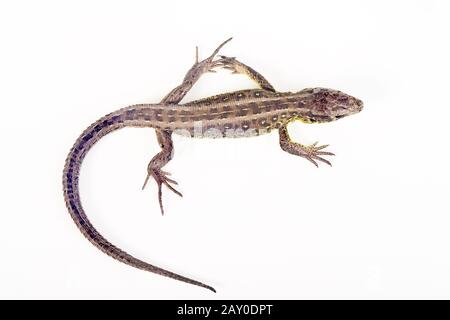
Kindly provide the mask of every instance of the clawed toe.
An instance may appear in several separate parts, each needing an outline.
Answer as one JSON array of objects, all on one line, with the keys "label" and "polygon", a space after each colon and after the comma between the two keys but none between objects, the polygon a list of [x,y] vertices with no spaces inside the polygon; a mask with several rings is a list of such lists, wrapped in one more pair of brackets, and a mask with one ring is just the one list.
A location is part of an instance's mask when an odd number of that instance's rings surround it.
[{"label": "clawed toe", "polygon": [[[330,166],[332,166],[331,162],[323,158],[316,155],[311,155],[312,158],[327,164]],[[316,166],[318,166],[317,164],[316,162]]]},{"label": "clawed toe", "polygon": [[[183,197],[182,193],[177,190],[166,181],[163,181],[163,182],[170,190],[176,194],[181,197]],[[176,182],[172,182],[172,183],[177,184]]]},{"label": "clawed toe", "polygon": [[149,170],[149,171],[144,183],[142,189],[144,189],[150,177],[154,178],[157,184],[158,188],[158,199],[162,215],[164,212],[162,201],[162,186],[163,184],[167,186],[169,190],[170,190],[176,194],[181,197],[183,196],[182,193],[175,189],[171,184],[178,185],[177,181],[176,181],[166,176],[171,174],[162,170],[154,169]]},{"label": "clawed toe", "polygon": [[318,167],[318,165],[317,161],[320,161],[329,165],[330,166],[332,166],[331,162],[326,159],[320,156],[334,156],[335,154],[331,152],[324,151],[320,151],[329,146],[327,143],[327,145],[317,146],[318,142],[316,142],[311,145],[305,148],[306,153],[305,153],[304,157],[311,162],[317,167]]}]

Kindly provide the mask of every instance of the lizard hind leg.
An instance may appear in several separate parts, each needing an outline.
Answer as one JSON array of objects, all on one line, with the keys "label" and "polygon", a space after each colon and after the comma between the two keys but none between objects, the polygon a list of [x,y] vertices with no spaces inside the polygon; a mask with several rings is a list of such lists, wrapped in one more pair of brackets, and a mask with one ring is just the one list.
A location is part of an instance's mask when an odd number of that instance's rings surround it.
[{"label": "lizard hind leg", "polygon": [[[156,134],[158,142],[162,149],[160,153],[153,157],[148,166],[148,173],[143,186],[143,190],[151,176],[154,178],[158,186],[158,197],[162,215],[164,211],[162,203],[162,184],[166,185],[170,190],[181,196],[183,195],[170,184],[177,184],[175,180],[168,178],[168,173],[161,170],[171,159],[173,155],[173,143],[171,137],[171,132],[157,129]],[[196,47],[196,60],[194,64],[187,73],[182,83],[171,91],[162,99],[161,104],[178,104],[201,76],[203,74],[212,70],[219,65],[214,59],[222,47],[233,38],[229,38],[217,47],[213,53],[207,58],[199,62],[198,47]]]},{"label": "lizard hind leg", "polygon": [[173,143],[171,137],[171,132],[165,131],[161,131],[158,137],[158,141],[160,145],[162,150],[156,155],[152,159],[149,163],[147,169],[148,173],[143,185],[142,189],[144,189],[151,176],[153,177],[158,187],[158,199],[162,215],[164,214],[164,210],[162,202],[162,185],[166,186],[173,192],[178,195],[182,197],[182,194],[170,184],[179,185],[176,181],[167,176],[171,174],[161,169],[172,159],[173,155]]}]

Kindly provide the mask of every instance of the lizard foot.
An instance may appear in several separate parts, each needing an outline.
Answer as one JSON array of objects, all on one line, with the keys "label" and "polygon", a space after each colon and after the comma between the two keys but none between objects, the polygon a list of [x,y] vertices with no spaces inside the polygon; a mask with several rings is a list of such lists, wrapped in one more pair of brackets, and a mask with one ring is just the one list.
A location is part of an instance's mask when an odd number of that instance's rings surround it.
[{"label": "lizard foot", "polygon": [[167,186],[170,190],[181,197],[183,195],[170,184],[179,185],[176,181],[172,179],[167,177],[170,173],[157,168],[152,168],[148,170],[148,174],[144,182],[142,189],[144,189],[150,177],[154,178],[157,184],[158,188],[158,198],[161,211],[162,215],[164,215],[164,211],[162,201],[162,186],[163,184]]},{"label": "lizard foot", "polygon": [[237,61],[235,57],[229,57],[221,55],[219,59],[216,62],[215,67],[219,67],[228,70],[232,71],[232,74],[245,74],[245,70],[241,67],[241,64]]},{"label": "lizard foot", "polygon": [[272,92],[276,92],[272,85],[260,74],[255,70],[239,61],[234,57],[229,57],[221,55],[219,59],[215,61],[215,67],[219,67],[223,69],[230,70],[234,74],[241,74],[247,76],[254,81],[264,90]]},{"label": "lizard foot", "polygon": [[329,146],[330,145],[322,145],[317,146],[318,142],[315,142],[314,144],[307,146],[299,145],[300,147],[300,151],[298,155],[303,157],[310,161],[312,163],[317,167],[318,167],[318,165],[317,161],[320,161],[332,166],[331,162],[327,160],[320,156],[334,156],[335,154],[330,152],[324,151],[320,151],[325,148]]}]

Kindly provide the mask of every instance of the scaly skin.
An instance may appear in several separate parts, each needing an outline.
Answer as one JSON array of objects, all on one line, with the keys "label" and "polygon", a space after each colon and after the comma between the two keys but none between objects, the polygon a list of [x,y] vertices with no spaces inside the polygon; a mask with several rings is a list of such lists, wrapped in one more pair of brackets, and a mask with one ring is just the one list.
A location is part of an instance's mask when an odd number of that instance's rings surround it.
[{"label": "scaly skin", "polygon": [[[80,230],[88,240],[101,250],[114,258],[131,266],[215,291],[212,287],[195,280],[182,276],[147,263],[134,257],[110,243],[95,229],[88,219],[82,207],[79,193],[78,178],[82,162],[86,154],[97,141],[107,134],[124,127],[146,127],[156,129],[158,140],[162,150],[150,161],[144,187],[150,177],[154,178],[158,186],[158,197],[162,214],[163,210],[161,185],[165,185],[174,192],[181,195],[171,184],[176,184],[162,169],[171,159],[173,155],[172,133],[193,137],[246,137],[264,134],[276,129],[279,130],[281,148],[289,153],[306,158],[317,166],[317,160],[332,165],[329,161],[321,157],[334,154],[322,150],[327,146],[305,146],[291,141],[287,131],[288,123],[298,120],[308,123],[317,122],[329,122],[361,111],[363,105],[360,100],[336,90],[319,88],[307,89],[294,93],[288,92],[282,93],[276,92],[267,80],[254,70],[233,58],[224,57],[214,60],[215,56],[221,47],[231,39],[227,39],[210,57],[200,62],[197,61],[187,74],[182,84],[173,90],[158,104],[141,104],[120,109],[101,118],[86,129],[76,141],[67,158],[63,174],[64,199],[71,216]],[[178,104],[203,73],[211,71],[217,67],[229,69],[236,73],[244,73],[257,82],[261,89],[245,90],[222,94],[181,105]]]}]

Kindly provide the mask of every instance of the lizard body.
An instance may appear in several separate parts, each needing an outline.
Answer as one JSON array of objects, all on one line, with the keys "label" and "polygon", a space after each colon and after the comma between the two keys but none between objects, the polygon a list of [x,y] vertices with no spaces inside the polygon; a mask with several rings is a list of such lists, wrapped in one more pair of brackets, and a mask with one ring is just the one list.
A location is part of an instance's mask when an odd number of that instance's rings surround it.
[{"label": "lizard body", "polygon": [[[245,137],[263,134],[275,129],[279,130],[281,148],[290,153],[304,157],[316,165],[320,161],[331,164],[321,156],[334,154],[321,150],[327,146],[305,146],[291,141],[287,132],[287,123],[297,120],[309,123],[314,122],[329,122],[360,111],[363,105],[360,100],[339,91],[321,88],[307,89],[294,93],[288,92],[284,93],[276,92],[270,84],[260,74],[235,59],[222,56],[218,61],[213,59],[222,45],[210,57],[200,62],[196,62],[186,76],[182,84],[173,90],[158,104],[139,104],[120,109],[97,120],[82,133],[73,146],[66,160],[63,175],[64,198],[68,209],[75,223],[87,239],[102,251],[116,259],[131,266],[216,291],[212,287],[147,263],[134,257],[113,245],[100,234],[89,221],[81,205],[78,183],[78,178],[82,162],[86,154],[97,141],[107,134],[124,127],[146,127],[156,129],[158,141],[162,150],[150,161],[144,187],[150,177],[154,178],[158,186],[158,197],[162,213],[161,186],[164,184],[175,193],[182,195],[171,184],[178,184],[168,176],[161,168],[170,161],[173,155],[172,133],[196,137]],[[237,73],[247,74],[259,84],[261,89],[244,90],[218,95],[184,104],[178,104],[184,96],[203,73],[211,70],[216,67],[230,69]]]}]

